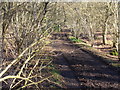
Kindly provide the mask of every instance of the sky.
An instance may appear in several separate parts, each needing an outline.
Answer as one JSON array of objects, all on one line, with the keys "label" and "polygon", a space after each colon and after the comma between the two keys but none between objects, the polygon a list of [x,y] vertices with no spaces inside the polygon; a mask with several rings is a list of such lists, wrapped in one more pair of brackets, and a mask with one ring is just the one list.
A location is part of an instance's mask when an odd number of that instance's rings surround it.
[{"label": "sky", "polygon": [[113,2],[120,1],[120,0],[0,0],[0,2],[49,2],[47,1],[52,2],[111,2],[112,1]]}]

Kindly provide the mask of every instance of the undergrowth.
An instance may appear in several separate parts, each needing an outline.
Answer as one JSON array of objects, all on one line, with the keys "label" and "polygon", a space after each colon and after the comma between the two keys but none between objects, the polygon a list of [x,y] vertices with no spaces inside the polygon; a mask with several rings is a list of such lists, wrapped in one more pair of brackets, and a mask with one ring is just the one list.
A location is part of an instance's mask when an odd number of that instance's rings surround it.
[{"label": "undergrowth", "polygon": [[[53,81],[57,86],[62,87],[62,81],[61,83],[62,77],[60,76],[60,72],[54,67],[57,67],[53,64],[52,64],[48,66],[48,68],[51,74],[54,76],[51,81]],[[54,88],[57,88],[55,87],[51,86]]]},{"label": "undergrowth", "polygon": [[73,42],[77,43],[84,42],[82,40],[75,38],[77,37],[70,36],[69,39]]},{"label": "undergrowth", "polygon": [[110,53],[110,55],[118,56],[118,53],[116,49],[113,49]]},{"label": "undergrowth", "polygon": [[[84,49],[89,51],[94,52],[95,48],[92,47],[88,45],[81,40],[74,38],[76,37],[70,36],[69,35],[69,40],[75,43],[76,43],[76,42],[80,44],[78,45],[77,43],[78,46]],[[117,61],[110,60],[106,60],[104,61],[115,67],[120,67],[120,63],[115,62]],[[116,49],[114,49],[108,53],[111,55],[118,56],[118,53]],[[98,56],[100,55],[98,54],[97,54]],[[101,53],[100,57],[102,55]],[[95,53],[97,52],[96,50]],[[102,57],[104,57],[103,55]]]}]

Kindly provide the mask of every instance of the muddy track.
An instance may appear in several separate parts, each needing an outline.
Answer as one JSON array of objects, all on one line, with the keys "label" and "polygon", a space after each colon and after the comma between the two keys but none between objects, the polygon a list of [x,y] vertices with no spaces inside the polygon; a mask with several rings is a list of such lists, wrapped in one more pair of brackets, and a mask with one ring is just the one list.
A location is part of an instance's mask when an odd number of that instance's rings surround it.
[{"label": "muddy track", "polygon": [[66,87],[69,88],[94,88],[105,89],[103,88],[112,89],[119,89],[120,85],[120,82],[119,73],[113,69],[109,68],[111,67],[107,65],[99,58],[97,58],[90,54],[84,51],[79,47],[78,47],[73,44],[67,39],[67,35],[64,33],[58,33],[53,35],[52,40],[53,42],[51,46],[56,54],[56,58],[55,62],[58,66],[58,68],[61,73],[61,74],[64,78]]}]

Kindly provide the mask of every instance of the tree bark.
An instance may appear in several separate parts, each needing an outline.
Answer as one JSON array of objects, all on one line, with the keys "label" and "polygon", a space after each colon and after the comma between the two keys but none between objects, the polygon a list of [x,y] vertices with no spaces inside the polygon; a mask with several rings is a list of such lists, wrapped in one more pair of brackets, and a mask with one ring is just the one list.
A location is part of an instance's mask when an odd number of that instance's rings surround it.
[{"label": "tree bark", "polygon": [[120,2],[118,2],[118,20],[119,18],[118,23],[118,56],[120,62]]},{"label": "tree bark", "polygon": [[105,45],[107,42],[107,25],[105,21],[104,31],[103,29],[103,36],[102,34],[103,38],[103,44]]}]

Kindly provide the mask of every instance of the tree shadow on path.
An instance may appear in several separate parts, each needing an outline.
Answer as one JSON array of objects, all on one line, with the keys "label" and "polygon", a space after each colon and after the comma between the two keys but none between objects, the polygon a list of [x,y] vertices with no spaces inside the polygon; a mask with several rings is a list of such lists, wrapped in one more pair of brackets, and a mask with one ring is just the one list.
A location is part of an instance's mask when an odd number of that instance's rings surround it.
[{"label": "tree shadow on path", "polygon": [[[56,54],[56,59],[54,61],[55,64],[58,65],[59,69],[61,73],[60,73],[64,78],[68,78],[67,81],[69,78],[69,81],[73,79],[74,79],[79,83],[79,87],[90,88],[103,88],[112,89],[114,88],[119,89],[120,80],[119,75],[119,73],[109,68],[109,66],[108,66],[102,62],[100,58],[96,58],[88,53],[85,52],[80,49],[80,47],[73,45],[68,41],[65,33],[62,33],[62,36],[60,33],[57,38],[52,38],[56,40],[53,48],[55,49],[54,53]],[[61,50],[66,48],[72,49],[70,50],[74,49],[74,51],[66,53]],[[58,39],[65,43],[60,44],[55,44],[59,42],[60,43],[60,41],[57,41]],[[57,32],[55,35],[55,37],[57,36]],[[65,44],[66,43],[68,44]]]}]

